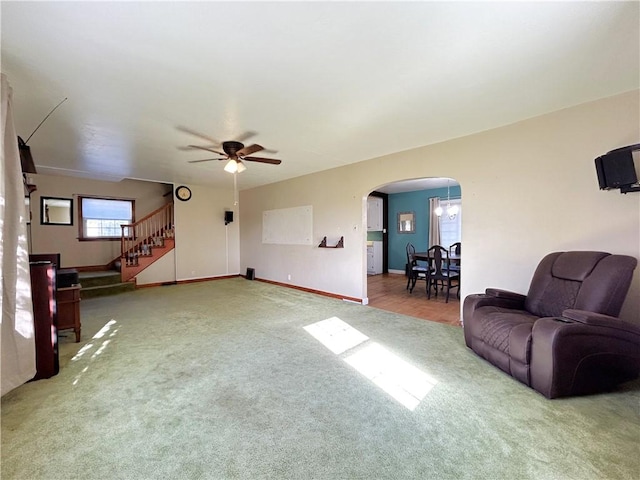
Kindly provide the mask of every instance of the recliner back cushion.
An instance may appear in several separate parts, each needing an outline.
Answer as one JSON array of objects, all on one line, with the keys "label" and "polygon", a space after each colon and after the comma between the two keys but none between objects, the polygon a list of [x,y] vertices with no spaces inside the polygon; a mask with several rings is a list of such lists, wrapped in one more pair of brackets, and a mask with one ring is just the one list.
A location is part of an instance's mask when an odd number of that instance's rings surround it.
[{"label": "recliner back cushion", "polygon": [[534,305],[533,302],[526,302],[526,309],[539,317],[550,317],[561,316],[562,312],[567,309],[574,308],[576,301],[582,282],[565,280],[553,277],[551,277],[548,282],[546,287],[539,298],[539,302]]},{"label": "recliner back cushion", "polygon": [[525,303],[526,310],[540,317],[560,316],[565,309],[575,308],[614,316],[618,315],[629,287],[633,271],[637,263],[636,258],[620,255],[612,255],[604,252],[582,251],[556,252],[545,256],[538,266],[534,274]]},{"label": "recliner back cushion", "polygon": [[596,265],[605,257],[610,255],[603,252],[583,252],[577,251],[575,252],[565,252],[558,256],[552,265],[551,272],[552,276],[559,279],[583,282],[593,271]]},{"label": "recliner back cushion", "polygon": [[576,301],[584,280],[591,274],[600,260],[610,254],[602,252],[557,252],[546,255],[538,266],[534,274],[525,303],[526,310],[540,317],[547,317],[560,316],[565,309],[576,308]]},{"label": "recliner back cushion", "polygon": [[574,308],[617,317],[619,314],[631,284],[634,269],[637,265],[637,259],[633,257],[624,255],[609,255],[598,262],[593,271],[583,282]]}]

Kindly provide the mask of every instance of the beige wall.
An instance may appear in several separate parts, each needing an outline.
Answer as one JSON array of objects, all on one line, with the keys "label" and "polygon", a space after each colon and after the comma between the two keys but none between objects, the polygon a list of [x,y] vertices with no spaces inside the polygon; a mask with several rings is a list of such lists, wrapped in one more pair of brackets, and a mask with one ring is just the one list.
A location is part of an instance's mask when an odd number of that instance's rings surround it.
[{"label": "beige wall", "polygon": [[[61,253],[62,267],[95,266],[104,265],[120,256],[120,241],[78,241],[77,195],[94,195],[136,199],[136,218],[140,218],[170,201],[171,197],[163,196],[172,186],[165,184],[132,180],[124,180],[120,182],[107,182],[70,177],[39,175],[33,175],[33,182],[38,186],[31,199],[33,219],[32,224],[32,253]],[[239,273],[239,224],[237,208],[235,214],[234,222],[224,226],[224,210],[234,210],[234,189],[219,189],[190,185],[193,197],[187,202],[175,200],[174,217],[176,228],[176,248],[137,276],[137,284],[141,285],[220,276]],[[73,226],[40,225],[40,196],[48,196],[74,199],[74,211]]]},{"label": "beige wall", "polygon": [[136,285],[141,286],[150,284],[155,285],[165,283],[171,283],[176,281],[175,249],[167,253],[136,276]]},{"label": "beige wall", "polygon": [[[190,201],[175,201],[176,246],[175,250],[176,280],[188,280],[221,276],[239,273],[239,224],[237,211],[234,207],[234,193],[232,189],[216,189],[193,185],[188,185],[192,192]],[[224,220],[224,210],[235,210],[234,221],[225,227]]]},{"label": "beige wall", "polygon": [[[78,241],[78,195],[87,195],[135,199],[135,216],[139,219],[170,201],[170,197],[162,197],[171,188],[164,184],[133,180],[125,180],[118,182],[102,181],[71,177],[36,174],[32,178],[38,189],[31,195],[32,222],[31,227],[31,253],[60,253],[62,267],[71,267],[105,265],[119,256],[121,247],[119,241]],[[40,196],[73,198],[73,226],[40,225]]]},{"label": "beige wall", "polygon": [[[478,134],[382,157],[368,161],[241,192],[240,201],[241,224],[240,235],[241,269],[255,267],[257,277],[287,283],[290,274],[292,284],[351,297],[366,298],[366,195],[377,187],[399,180],[426,177],[450,177],[460,181],[464,206],[462,240],[465,245],[462,296],[492,287],[505,288],[525,293],[537,263],[547,252],[563,250],[600,250],[640,257],[640,193],[621,194],[617,191],[599,191],[593,158],[614,148],[640,142],[640,90],[556,112]],[[264,210],[302,206],[313,205],[314,246],[263,245],[261,218]],[[640,274],[637,269],[621,317],[640,323]],[[325,234],[330,240],[345,235],[345,249],[320,249],[316,246]]]}]

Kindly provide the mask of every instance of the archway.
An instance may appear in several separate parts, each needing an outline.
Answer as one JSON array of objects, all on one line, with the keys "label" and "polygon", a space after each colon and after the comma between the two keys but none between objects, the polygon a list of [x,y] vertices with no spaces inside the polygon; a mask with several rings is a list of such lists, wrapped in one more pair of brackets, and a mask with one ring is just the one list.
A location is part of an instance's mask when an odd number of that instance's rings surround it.
[{"label": "archway", "polygon": [[[420,311],[433,312],[434,302],[426,303],[424,286],[410,294],[406,290],[406,245],[411,242],[418,251],[426,251],[429,246],[430,217],[429,212],[429,198],[436,197],[440,199],[444,212],[443,218],[447,228],[440,244],[447,248],[456,241],[461,242],[462,220],[461,187],[455,179],[444,177],[430,177],[395,181],[378,187],[371,193],[385,198],[386,207],[385,216],[386,232],[367,231],[364,248],[367,252],[368,261],[371,242],[382,241],[386,243],[385,254],[385,268],[383,272],[369,272],[368,264],[364,289],[365,295],[370,305],[381,308],[424,318]],[[455,300],[448,306],[442,318],[427,318],[431,320],[442,320],[446,323],[459,324],[460,314],[459,302]],[[398,221],[406,219],[414,218],[413,228],[407,228]],[[446,212],[449,204],[460,210],[449,218]],[[415,305],[402,305],[409,302]],[[397,310],[392,309],[394,305],[398,306]],[[415,304],[417,298],[421,303]],[[370,224],[368,217],[366,225]]]}]

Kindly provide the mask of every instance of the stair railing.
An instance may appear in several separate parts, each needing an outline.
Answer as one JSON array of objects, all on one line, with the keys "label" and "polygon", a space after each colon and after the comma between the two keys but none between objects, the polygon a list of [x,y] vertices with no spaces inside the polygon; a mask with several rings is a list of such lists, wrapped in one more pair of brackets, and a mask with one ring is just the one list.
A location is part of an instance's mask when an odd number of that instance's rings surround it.
[{"label": "stair railing", "polygon": [[134,266],[138,264],[138,257],[143,256],[152,255],[152,248],[155,246],[163,246],[165,238],[174,238],[173,217],[173,203],[169,203],[152,212],[133,224],[125,224],[121,225],[121,261],[123,266]]}]

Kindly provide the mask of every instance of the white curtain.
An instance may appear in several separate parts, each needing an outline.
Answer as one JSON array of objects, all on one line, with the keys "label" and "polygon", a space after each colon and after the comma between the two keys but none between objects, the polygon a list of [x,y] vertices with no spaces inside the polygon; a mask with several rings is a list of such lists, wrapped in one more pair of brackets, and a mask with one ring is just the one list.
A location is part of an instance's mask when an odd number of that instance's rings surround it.
[{"label": "white curtain", "polygon": [[440,226],[439,217],[435,214],[436,209],[440,206],[440,201],[439,197],[430,197],[429,200],[429,248],[435,245],[441,245]]},{"label": "white curtain", "polygon": [[12,91],[5,74],[0,74],[1,79],[2,121],[2,137],[0,171],[0,228],[2,232],[2,242],[0,246],[0,262],[2,266],[2,277],[0,303],[2,313],[0,328],[1,396],[31,379],[36,372],[34,329],[28,255],[25,198],[17,138],[12,115]]}]

